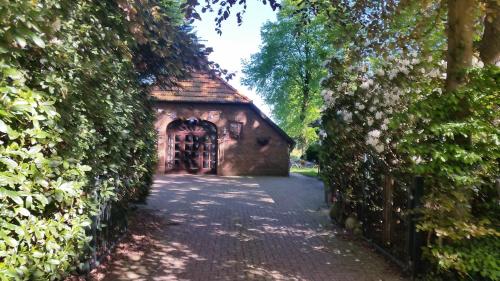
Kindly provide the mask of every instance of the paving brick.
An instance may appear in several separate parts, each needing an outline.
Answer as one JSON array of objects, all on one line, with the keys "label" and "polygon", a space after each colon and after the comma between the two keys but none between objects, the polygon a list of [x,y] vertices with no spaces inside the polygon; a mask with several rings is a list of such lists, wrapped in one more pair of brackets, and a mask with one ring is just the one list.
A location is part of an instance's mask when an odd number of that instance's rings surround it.
[{"label": "paving brick", "polygon": [[173,175],[157,177],[147,205],[139,210],[132,219],[129,237],[118,246],[109,264],[102,273],[93,275],[96,280],[231,280],[254,280],[369,281],[386,281],[405,280],[395,268],[369,248],[337,236],[338,231],[328,221],[325,212],[318,209],[322,204],[323,188],[321,183],[314,179],[295,175],[289,178],[271,177],[229,177]]}]

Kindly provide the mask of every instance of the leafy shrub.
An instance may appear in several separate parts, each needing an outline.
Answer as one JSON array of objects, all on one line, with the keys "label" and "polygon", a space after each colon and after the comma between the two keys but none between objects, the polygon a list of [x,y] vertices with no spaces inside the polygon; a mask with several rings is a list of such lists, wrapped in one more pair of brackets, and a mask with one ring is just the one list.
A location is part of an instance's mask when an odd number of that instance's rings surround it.
[{"label": "leafy shrub", "polygon": [[88,217],[81,215],[88,210],[82,188],[86,184],[85,173],[90,168],[68,159],[63,159],[57,152],[57,147],[61,140],[61,128],[58,123],[60,117],[53,105],[55,101],[43,93],[32,90],[26,87],[23,74],[16,69],[1,65],[0,70],[1,75],[0,90],[2,97],[0,116],[0,134],[2,146],[0,146],[0,163],[1,168],[0,181],[0,270],[1,280],[23,279],[40,279],[51,271],[53,276],[61,275],[61,270],[68,267],[75,260],[87,241],[84,228],[90,224]]},{"label": "leafy shrub", "polygon": [[305,159],[310,162],[318,163],[319,159],[319,154],[321,149],[321,145],[318,143],[314,143],[310,145],[309,146],[306,150],[305,155]]},{"label": "leafy shrub", "polygon": [[[325,137],[320,155],[322,166],[322,177],[331,188],[344,196],[345,200],[352,202],[356,194],[364,194],[366,186],[365,177],[407,173],[424,176],[425,182],[425,193],[421,219],[418,228],[427,234],[424,254],[434,268],[444,279],[499,280],[498,245],[500,239],[498,214],[499,210],[498,200],[497,179],[500,172],[498,162],[500,155],[499,104],[500,69],[496,66],[476,67],[467,72],[467,85],[452,92],[442,93],[439,67],[426,66],[420,59],[402,58],[382,65],[380,69],[374,69],[377,75],[367,74],[363,68],[342,74],[346,80],[335,79],[343,93],[339,94],[328,91],[324,92],[325,100],[331,107],[324,113],[323,122]],[[405,69],[404,63],[412,65],[411,69]],[[377,159],[373,164],[369,159]],[[368,164],[370,171],[365,171]]]},{"label": "leafy shrub", "polygon": [[[161,71],[167,79],[179,74],[184,61],[204,53],[189,35],[175,25],[177,15],[174,10],[164,10],[165,1],[91,1],[46,0],[42,1],[3,1],[0,7],[0,173],[0,280],[50,280],[61,279],[71,271],[81,268],[88,252],[90,238],[87,233],[94,217],[99,215],[104,204],[112,201],[125,207],[132,200],[139,200],[145,196],[151,183],[156,157],[154,119],[146,86],[140,83],[146,76],[151,82],[156,71]],[[191,55],[179,56],[177,46],[159,43],[154,51],[149,43],[176,39],[182,48],[184,42],[190,43],[186,50]],[[157,66],[168,59],[170,68]],[[154,66],[146,64],[153,60]]]},{"label": "leafy shrub", "polygon": [[489,66],[482,69],[471,69],[468,74],[468,85],[452,93],[440,94],[435,92],[418,101],[409,108],[409,114],[418,118],[430,120],[428,124],[416,122],[412,124],[413,128],[408,130],[401,142],[401,150],[414,159],[422,159],[412,166],[412,171],[417,174],[424,175],[426,179],[425,207],[422,211],[423,219],[418,228],[431,234],[425,253],[434,263],[439,271],[450,270],[465,278],[499,280],[500,257],[498,251],[500,240],[500,221],[497,215],[500,211],[496,181],[500,171],[498,164],[500,157],[500,130],[498,126],[500,115],[498,108],[500,77],[500,68],[493,66]]}]

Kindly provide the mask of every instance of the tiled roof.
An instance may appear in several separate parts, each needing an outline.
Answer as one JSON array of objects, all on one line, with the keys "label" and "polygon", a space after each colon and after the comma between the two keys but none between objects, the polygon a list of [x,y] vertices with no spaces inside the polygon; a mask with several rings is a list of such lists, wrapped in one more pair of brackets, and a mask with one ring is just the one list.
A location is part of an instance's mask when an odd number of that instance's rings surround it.
[{"label": "tiled roof", "polygon": [[240,93],[220,77],[206,73],[194,72],[187,78],[177,82],[178,86],[167,89],[154,88],[151,93],[151,96],[155,99],[161,101],[175,101],[180,102],[184,101],[191,102],[206,102],[229,103],[251,103],[252,101],[248,98]]}]

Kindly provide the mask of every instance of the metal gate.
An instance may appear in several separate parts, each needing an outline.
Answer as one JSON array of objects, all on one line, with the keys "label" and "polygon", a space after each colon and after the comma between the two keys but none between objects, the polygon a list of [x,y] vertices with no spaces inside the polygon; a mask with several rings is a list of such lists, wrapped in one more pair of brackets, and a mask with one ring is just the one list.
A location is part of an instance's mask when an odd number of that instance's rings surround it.
[{"label": "metal gate", "polygon": [[215,174],[217,167],[217,130],[215,125],[209,122],[196,119],[190,119],[186,120],[176,120],[171,122],[167,128],[167,142],[166,173],[172,173],[210,174]]}]

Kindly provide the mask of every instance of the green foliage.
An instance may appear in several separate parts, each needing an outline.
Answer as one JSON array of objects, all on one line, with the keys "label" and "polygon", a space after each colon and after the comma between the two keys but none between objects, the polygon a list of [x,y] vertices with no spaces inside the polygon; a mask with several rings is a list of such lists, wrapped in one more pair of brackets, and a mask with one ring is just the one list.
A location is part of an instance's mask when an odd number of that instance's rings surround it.
[{"label": "green foliage", "polygon": [[305,154],[305,158],[306,160],[311,162],[318,163],[319,159],[319,154],[321,149],[321,145],[318,143],[314,143],[310,145],[309,146],[306,150]]},{"label": "green foliage", "polygon": [[[443,90],[446,68],[446,21],[444,17],[447,7],[428,1],[402,1],[384,6],[377,1],[358,1],[354,7],[347,7],[340,3],[336,4],[330,18],[334,29],[343,30],[333,43],[340,50],[329,63],[329,75],[323,85],[326,90],[324,100],[327,107],[322,116],[322,124],[326,137],[322,141],[323,147],[320,153],[322,177],[333,192],[338,192],[343,203],[353,203],[366,190],[367,182],[380,186],[375,179],[385,174],[391,174],[401,183],[410,184],[405,175],[422,175],[425,180],[425,194],[419,227],[427,236],[424,252],[434,272],[429,275],[436,279],[439,275],[445,280],[499,280],[498,250],[500,223],[498,219],[499,205],[498,183],[500,151],[499,147],[500,132],[499,128],[500,72],[498,66],[490,65],[484,66],[476,60],[473,68],[462,70],[466,81],[456,91],[450,92]],[[478,39],[483,28],[480,20],[475,30]],[[377,208],[376,204],[371,204],[368,208]]]},{"label": "green foliage", "polygon": [[[174,5],[166,1],[70,1],[56,0],[34,1],[0,1],[0,154],[0,280],[50,280],[61,279],[72,271],[81,269],[89,251],[89,229],[93,217],[100,216],[101,206],[110,202],[126,207],[128,202],[143,199],[151,183],[156,155],[154,117],[144,82],[165,81],[181,74],[187,63],[197,66],[197,62],[205,63],[205,51],[186,30],[178,26],[177,9],[162,5]],[[179,49],[185,50],[186,54],[179,53]]]},{"label": "green foliage", "polygon": [[0,130],[1,143],[0,150],[0,166],[2,171],[0,175],[0,280],[27,279],[41,279],[49,273],[53,276],[57,276],[74,261],[88,240],[84,228],[90,224],[88,216],[81,216],[87,208],[83,187],[86,182],[85,173],[90,168],[77,162],[62,158],[58,153],[57,147],[61,141],[61,128],[58,124],[60,117],[54,106],[54,100],[42,92],[30,89],[26,86],[23,73],[2,63],[0,67],[0,92],[2,96]]},{"label": "green foliage", "polygon": [[302,25],[302,18],[293,14],[295,8],[290,3],[285,3],[283,8],[278,15],[276,22],[268,22],[260,29],[263,43],[258,53],[253,54],[249,61],[245,62],[243,83],[255,89],[272,108],[272,113],[281,127],[291,136],[298,140],[299,146],[304,149],[312,142],[318,139],[314,129],[309,126],[310,123],[319,118],[321,102],[319,81],[326,73],[322,63],[329,51],[329,45],[325,36],[325,20],[320,17],[312,18],[308,25]]},{"label": "green foliage", "polygon": [[435,92],[416,102],[409,109],[409,114],[422,119],[430,119],[429,123],[424,126],[420,123],[412,124],[401,142],[401,149],[411,157],[418,157],[422,160],[411,167],[414,173],[426,176],[426,207],[422,211],[424,218],[419,228],[423,231],[435,234],[429,245],[427,255],[438,264],[440,269],[453,269],[461,275],[476,278],[488,278],[492,280],[500,280],[498,249],[500,238],[500,221],[497,215],[500,211],[496,181],[500,171],[498,164],[500,157],[500,130],[498,124],[500,117],[498,101],[500,97],[500,68],[493,66],[482,69],[474,69],[468,72],[468,85],[453,93],[446,93],[446,98],[441,94]]},{"label": "green foliage", "polygon": [[290,170],[291,173],[297,173],[305,176],[312,177],[318,177],[318,168],[316,167],[309,167],[311,168],[303,167],[292,167]]}]

